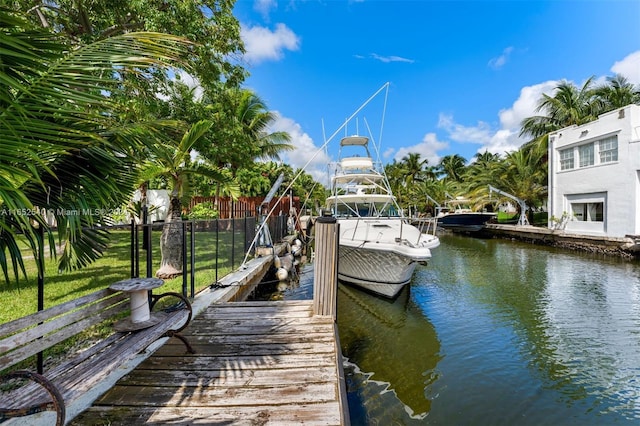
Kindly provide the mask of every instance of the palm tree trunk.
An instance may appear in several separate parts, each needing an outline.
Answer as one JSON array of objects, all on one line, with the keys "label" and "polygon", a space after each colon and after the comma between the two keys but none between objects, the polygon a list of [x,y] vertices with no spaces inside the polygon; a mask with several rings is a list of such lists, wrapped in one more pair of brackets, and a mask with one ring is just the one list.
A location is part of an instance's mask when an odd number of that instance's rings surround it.
[{"label": "palm tree trunk", "polygon": [[163,279],[170,279],[182,275],[183,257],[182,247],[183,231],[181,213],[181,204],[179,198],[172,194],[170,202],[170,207],[163,229],[161,237],[161,256],[162,254],[161,266],[156,273],[156,277]]}]

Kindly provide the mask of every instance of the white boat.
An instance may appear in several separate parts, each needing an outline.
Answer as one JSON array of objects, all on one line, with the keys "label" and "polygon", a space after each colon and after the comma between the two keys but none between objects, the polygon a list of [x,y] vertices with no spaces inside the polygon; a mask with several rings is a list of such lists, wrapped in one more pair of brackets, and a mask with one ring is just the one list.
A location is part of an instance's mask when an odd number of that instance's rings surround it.
[{"label": "white boat", "polygon": [[369,138],[357,135],[343,138],[340,143],[339,163],[331,165],[335,172],[331,179],[331,194],[327,199],[326,206],[336,218],[340,228],[339,247],[338,277],[343,281],[393,299],[411,279],[417,265],[428,261],[431,257],[431,250],[439,245],[439,240],[435,233],[435,224],[425,231],[411,224],[407,218],[403,217],[381,165],[375,164],[369,151]]}]

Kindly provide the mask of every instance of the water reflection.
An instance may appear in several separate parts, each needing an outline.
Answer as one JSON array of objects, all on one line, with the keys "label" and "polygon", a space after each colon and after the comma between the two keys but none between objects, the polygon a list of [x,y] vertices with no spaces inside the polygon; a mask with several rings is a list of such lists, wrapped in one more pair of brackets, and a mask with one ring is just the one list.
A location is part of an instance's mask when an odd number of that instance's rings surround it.
[{"label": "water reflection", "polygon": [[440,396],[433,404],[428,420],[430,424],[601,424],[635,422],[640,414],[640,278],[638,263],[501,240],[475,240],[454,236],[441,239],[442,243],[429,266],[418,271],[412,290],[416,302],[434,325],[441,340],[443,361],[439,365],[444,378],[433,386]]},{"label": "water reflection", "polygon": [[558,390],[571,399],[592,398],[593,409],[598,411],[626,412],[628,418],[640,418],[640,407],[636,407],[640,400],[640,280],[637,266],[630,263],[609,264],[603,267],[601,263],[580,259],[567,259],[565,255],[547,258],[547,283],[540,304],[540,325],[544,331],[546,355],[543,359]]},{"label": "water reflection", "polygon": [[[374,387],[379,393],[391,392],[404,407],[407,414],[415,418],[422,418],[430,411],[431,399],[426,393],[430,386],[438,377],[436,366],[440,358],[440,345],[434,328],[410,299],[409,294],[409,287],[405,287],[396,300],[392,301],[375,296],[357,289],[340,284],[338,299],[338,324],[343,355],[359,369],[357,373],[366,375],[366,381],[377,383]],[[368,398],[369,424],[375,420],[379,424],[384,424],[385,409],[390,404],[382,404],[374,398]],[[350,391],[354,391],[355,383],[351,382]]]},{"label": "water reflection", "polygon": [[[640,263],[504,240],[484,240],[452,235],[443,237],[428,266],[418,267],[410,289],[392,303],[354,288],[339,285],[338,323],[343,354],[348,357],[347,374],[352,425],[401,425],[418,424],[441,425],[632,425],[640,424]],[[289,291],[285,298],[311,298],[312,274],[303,273],[299,287]]]}]

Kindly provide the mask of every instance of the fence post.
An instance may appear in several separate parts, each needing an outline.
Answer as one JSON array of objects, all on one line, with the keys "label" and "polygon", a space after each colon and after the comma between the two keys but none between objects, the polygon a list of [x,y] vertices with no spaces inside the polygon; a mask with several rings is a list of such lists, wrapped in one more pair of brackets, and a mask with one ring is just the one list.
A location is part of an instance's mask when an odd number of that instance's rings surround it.
[{"label": "fence post", "polygon": [[216,225],[215,238],[215,245],[216,249],[215,260],[215,282],[217,285],[218,281],[219,257],[219,223],[220,219],[216,219],[215,221]]},{"label": "fence post", "polygon": [[187,222],[183,220],[181,224],[182,226],[182,295],[187,297],[188,293],[187,286],[188,283],[187,278],[188,265],[187,250]]},{"label": "fence post", "polygon": [[[189,223],[191,224],[190,231],[190,264],[190,290],[191,294],[190,296],[192,299],[195,295],[195,229],[194,231],[195,225],[195,221],[193,220]],[[207,226],[209,226],[209,222],[207,222]]]},{"label": "fence post", "polygon": [[130,225],[130,257],[131,261],[130,270],[130,277],[135,279],[136,275],[136,242],[135,228],[136,224],[134,219],[132,219]]},{"label": "fence post", "polygon": [[146,277],[153,277],[153,264],[152,266],[153,258],[152,239],[153,225],[149,224],[143,224],[143,229],[148,229],[148,233],[146,235],[147,246],[146,253]]},{"label": "fence post", "polygon": [[337,292],[338,270],[339,226],[335,217],[317,217],[315,226],[316,244],[314,279],[314,315],[331,316],[335,321],[337,318]]}]

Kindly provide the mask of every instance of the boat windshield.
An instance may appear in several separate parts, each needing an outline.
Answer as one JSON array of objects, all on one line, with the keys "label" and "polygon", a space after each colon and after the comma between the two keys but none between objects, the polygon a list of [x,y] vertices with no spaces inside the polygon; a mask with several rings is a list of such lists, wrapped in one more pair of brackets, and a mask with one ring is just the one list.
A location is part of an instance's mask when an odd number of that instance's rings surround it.
[{"label": "boat windshield", "polygon": [[394,205],[390,203],[363,202],[361,203],[351,203],[347,204],[341,203],[337,205],[336,215],[339,217],[399,217],[398,211]]}]

